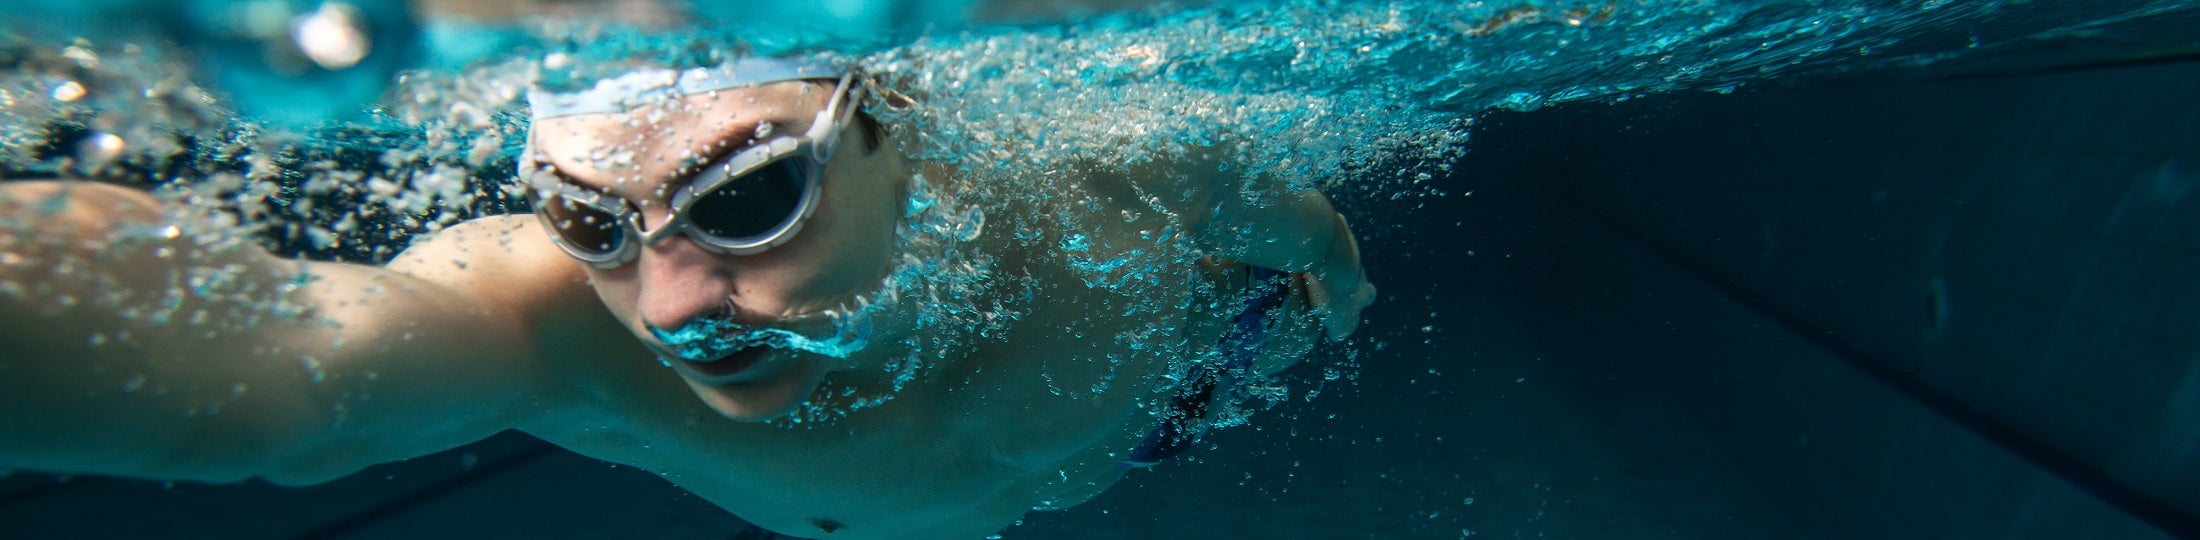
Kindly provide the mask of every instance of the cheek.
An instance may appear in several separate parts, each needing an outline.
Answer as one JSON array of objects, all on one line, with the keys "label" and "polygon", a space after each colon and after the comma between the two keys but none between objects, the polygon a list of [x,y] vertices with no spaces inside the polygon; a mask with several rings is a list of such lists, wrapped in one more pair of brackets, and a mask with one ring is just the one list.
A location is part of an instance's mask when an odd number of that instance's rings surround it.
[{"label": "cheek", "polygon": [[[866,262],[883,261],[891,247],[895,228],[901,212],[894,190],[876,177],[869,177],[850,183],[852,188],[836,194],[834,200],[839,211],[833,216],[834,226],[839,229],[837,239],[842,243],[840,256]],[[872,171],[860,171],[868,176]]]},{"label": "cheek", "polygon": [[635,309],[640,294],[632,263],[622,267],[609,270],[590,268],[586,271],[590,283],[603,305],[616,317],[623,322],[635,320]]},{"label": "cheek", "polygon": [[[894,225],[899,213],[891,198],[892,190],[870,185],[877,182],[864,182],[853,174],[827,178],[838,185],[826,191],[818,209],[799,237],[785,246],[784,261],[773,261],[788,271],[802,273],[817,294],[840,295],[868,287],[884,272],[886,261],[890,260]],[[762,256],[780,256],[778,249]]]},{"label": "cheek", "polygon": [[846,229],[841,236],[853,245],[849,247],[878,248],[890,246],[895,225],[899,223],[902,200],[901,190],[907,179],[896,179],[875,168],[857,168],[838,178],[841,189],[827,192],[832,201],[841,211],[837,217],[838,225]]}]

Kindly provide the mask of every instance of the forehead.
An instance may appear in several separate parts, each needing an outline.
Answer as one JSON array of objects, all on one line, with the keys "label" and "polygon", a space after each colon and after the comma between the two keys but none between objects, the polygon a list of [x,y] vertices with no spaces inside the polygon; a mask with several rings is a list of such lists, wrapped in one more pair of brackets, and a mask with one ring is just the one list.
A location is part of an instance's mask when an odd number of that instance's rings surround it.
[{"label": "forehead", "polygon": [[631,189],[638,193],[687,175],[688,170],[747,147],[768,135],[802,133],[825,105],[831,92],[804,81],[787,81],[760,86],[733,88],[672,98],[624,112],[567,116],[535,120],[530,130],[527,156],[538,164],[553,167],[570,181],[623,193]]}]

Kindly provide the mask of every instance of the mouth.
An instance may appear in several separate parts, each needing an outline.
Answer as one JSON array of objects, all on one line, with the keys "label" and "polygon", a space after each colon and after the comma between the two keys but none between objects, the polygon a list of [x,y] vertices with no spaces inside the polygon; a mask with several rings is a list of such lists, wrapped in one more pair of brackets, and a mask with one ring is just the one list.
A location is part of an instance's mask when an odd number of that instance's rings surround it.
[{"label": "mouth", "polygon": [[748,381],[757,378],[752,369],[770,359],[775,351],[771,346],[758,345],[731,350],[721,355],[705,359],[690,359],[686,357],[679,357],[678,365],[680,370],[692,374],[698,382],[714,385],[721,385]]}]

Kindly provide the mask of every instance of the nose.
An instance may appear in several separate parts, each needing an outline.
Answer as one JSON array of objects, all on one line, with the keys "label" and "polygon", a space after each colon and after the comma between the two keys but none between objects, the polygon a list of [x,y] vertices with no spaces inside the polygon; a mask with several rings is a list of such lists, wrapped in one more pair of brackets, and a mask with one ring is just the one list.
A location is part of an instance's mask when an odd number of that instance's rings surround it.
[{"label": "nose", "polygon": [[716,256],[702,249],[684,235],[677,235],[659,244],[646,247],[636,261],[640,291],[637,308],[644,324],[657,329],[670,330],[679,328],[698,318],[719,313],[727,308],[734,287],[731,270]]}]

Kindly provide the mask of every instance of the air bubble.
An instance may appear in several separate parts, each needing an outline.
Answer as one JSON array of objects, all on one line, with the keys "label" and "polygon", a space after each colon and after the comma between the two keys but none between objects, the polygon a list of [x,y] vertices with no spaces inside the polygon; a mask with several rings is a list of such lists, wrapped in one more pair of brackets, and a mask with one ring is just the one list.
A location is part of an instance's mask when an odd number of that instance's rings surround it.
[{"label": "air bubble", "polygon": [[365,18],[357,9],[345,3],[331,1],[322,3],[316,11],[299,17],[292,25],[291,37],[298,49],[310,60],[324,69],[339,70],[350,68],[364,58],[372,50],[372,42],[364,28]]},{"label": "air bubble", "polygon": [[75,158],[81,163],[90,167],[102,166],[113,161],[121,155],[127,146],[125,141],[120,137],[111,133],[103,132],[94,132],[78,142],[75,148]]},{"label": "air bubble", "polygon": [[72,102],[83,97],[86,93],[86,88],[76,81],[66,81],[54,87],[50,94],[53,99],[63,102]]}]

